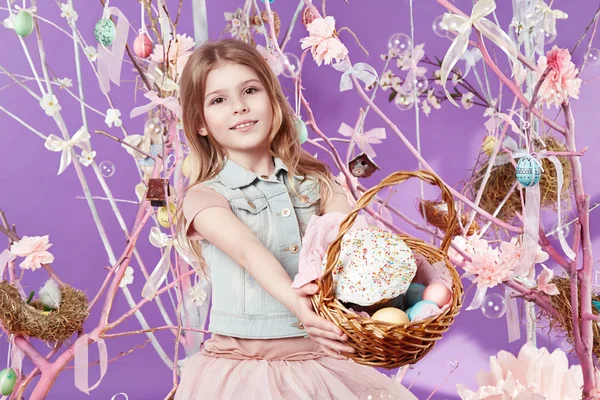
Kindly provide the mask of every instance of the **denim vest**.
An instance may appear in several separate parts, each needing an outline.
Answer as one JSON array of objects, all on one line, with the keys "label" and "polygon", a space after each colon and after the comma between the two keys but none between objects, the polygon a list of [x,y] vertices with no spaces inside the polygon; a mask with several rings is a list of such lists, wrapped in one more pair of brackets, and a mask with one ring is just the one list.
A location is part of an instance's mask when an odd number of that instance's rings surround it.
[{"label": "denim vest", "polygon": [[[274,157],[275,169],[272,176],[258,176],[228,159],[218,176],[202,183],[225,197],[229,202],[232,211],[244,224],[248,226],[266,248],[272,252],[292,279],[298,272],[299,256],[301,241],[310,217],[315,214],[320,196],[318,180],[308,178],[302,181],[303,176],[294,176],[297,195],[292,189],[287,179],[287,168],[280,159]],[[250,274],[219,249],[205,240],[201,240],[203,255],[209,268],[213,287],[209,330],[214,333],[240,338],[263,339],[306,336],[306,332],[294,326],[298,321],[296,316],[282,304],[270,295],[254,280]]]}]

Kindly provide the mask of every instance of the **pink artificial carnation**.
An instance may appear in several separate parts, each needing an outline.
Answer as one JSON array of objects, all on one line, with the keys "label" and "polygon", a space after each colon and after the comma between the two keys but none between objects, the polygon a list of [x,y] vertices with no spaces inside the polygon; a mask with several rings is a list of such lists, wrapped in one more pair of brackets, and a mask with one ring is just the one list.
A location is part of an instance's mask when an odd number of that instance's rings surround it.
[{"label": "pink artificial carnation", "polygon": [[[503,241],[500,245],[500,258],[501,262],[506,264],[512,269],[516,269],[518,265],[521,261],[522,253],[522,249],[521,245],[516,237],[513,237],[510,242],[505,242]],[[536,256],[533,263],[542,263],[549,259],[549,255],[541,249],[541,246],[537,245]]]},{"label": "pink artificial carnation", "polygon": [[338,39],[335,27],[335,19],[331,16],[324,18],[316,18],[306,26],[310,36],[301,39],[301,49],[311,48],[311,52],[316,63],[320,66],[323,61],[328,66],[334,58],[338,63],[347,56],[348,51],[344,44]]},{"label": "pink artificial carnation", "polygon": [[521,349],[517,357],[503,350],[494,357],[490,357],[490,372],[480,370],[476,376],[479,387],[476,393],[462,385],[457,385],[457,391],[462,400],[477,400],[532,399],[543,398],[547,400],[578,400],[582,398],[583,377],[580,365],[569,367],[567,356],[562,350],[557,349],[551,354],[544,348],[537,348],[527,342]]},{"label": "pink artificial carnation", "polygon": [[35,270],[41,268],[42,264],[48,264],[54,262],[54,256],[50,253],[46,251],[39,251],[31,254],[26,257],[24,261],[19,265],[23,269]]},{"label": "pink artificial carnation", "polygon": [[463,269],[467,272],[476,276],[472,283],[477,283],[478,288],[486,287],[490,289],[510,277],[513,271],[508,265],[500,262],[498,249],[492,249],[486,244],[486,248],[484,248],[482,246],[479,240],[476,244],[475,250],[472,256],[472,260],[470,263],[466,263]]},{"label": "pink artificial carnation", "polygon": [[571,56],[567,49],[560,49],[555,45],[545,56],[541,56],[538,60],[538,80],[546,69],[550,67],[550,72],[540,87],[539,94],[541,100],[545,101],[548,108],[552,105],[559,106],[570,97],[577,98],[579,93],[582,80],[577,77],[579,71],[571,60]]},{"label": "pink artificial carnation", "polygon": [[[170,40],[167,46],[168,51],[167,56],[167,62],[172,65],[176,63],[176,71],[172,71],[179,75],[183,72],[184,67],[192,53],[195,44],[194,39],[184,34],[177,34],[175,39]],[[164,62],[165,50],[163,45],[158,44],[154,48],[154,50],[151,56],[151,61],[158,64],[162,64]]]},{"label": "pink artificial carnation", "polygon": [[276,76],[279,76],[283,71],[283,65],[280,58],[277,54],[271,52],[261,45],[257,45],[257,49],[259,52],[267,62]]},{"label": "pink artificial carnation", "polygon": [[52,246],[49,242],[49,235],[43,236],[36,236],[32,237],[28,236],[24,236],[21,240],[12,244],[9,251],[17,256],[26,257],[33,253],[37,252],[46,251]]}]

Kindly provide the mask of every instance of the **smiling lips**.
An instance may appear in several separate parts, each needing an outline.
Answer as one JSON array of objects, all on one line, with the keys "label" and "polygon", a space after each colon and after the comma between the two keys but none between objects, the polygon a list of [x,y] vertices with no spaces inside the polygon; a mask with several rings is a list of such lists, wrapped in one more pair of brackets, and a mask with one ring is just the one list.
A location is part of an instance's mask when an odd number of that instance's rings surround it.
[{"label": "smiling lips", "polygon": [[231,128],[230,129],[234,130],[247,128],[257,123],[259,121],[244,120],[246,121],[243,121]]}]

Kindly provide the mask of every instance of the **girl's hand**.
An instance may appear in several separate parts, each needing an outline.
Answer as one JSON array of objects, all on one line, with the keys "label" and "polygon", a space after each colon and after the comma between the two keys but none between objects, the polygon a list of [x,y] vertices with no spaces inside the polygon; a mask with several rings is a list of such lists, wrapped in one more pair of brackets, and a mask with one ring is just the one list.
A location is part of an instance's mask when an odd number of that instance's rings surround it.
[{"label": "girl's hand", "polygon": [[341,352],[350,353],[354,353],[354,349],[348,345],[343,343],[348,340],[347,335],[338,327],[333,323],[321,317],[315,313],[311,302],[310,297],[319,291],[317,284],[307,284],[298,289],[294,289],[297,295],[297,315],[307,334],[320,345],[321,349],[328,355],[334,358],[345,360],[349,358],[341,354]]}]

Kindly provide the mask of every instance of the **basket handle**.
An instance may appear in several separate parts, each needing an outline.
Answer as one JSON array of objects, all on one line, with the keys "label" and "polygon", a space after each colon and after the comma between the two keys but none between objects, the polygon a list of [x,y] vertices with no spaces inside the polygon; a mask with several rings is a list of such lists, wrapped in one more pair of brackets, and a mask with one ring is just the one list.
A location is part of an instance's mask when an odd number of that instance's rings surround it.
[{"label": "basket handle", "polygon": [[448,207],[449,222],[440,248],[444,254],[447,254],[457,222],[457,214],[454,205],[454,200],[449,190],[437,175],[431,172],[423,170],[417,171],[398,171],[391,174],[385,178],[378,184],[364,193],[358,200],[354,208],[341,223],[339,232],[336,238],[330,245],[327,252],[327,262],[325,270],[318,282],[322,298],[327,299],[332,298],[333,292],[333,270],[338,260],[341,249],[341,243],[343,237],[354,223],[357,217],[359,211],[367,207],[373,198],[384,188],[401,183],[411,178],[417,178],[431,185],[438,186],[441,190],[442,201],[446,203]]}]

